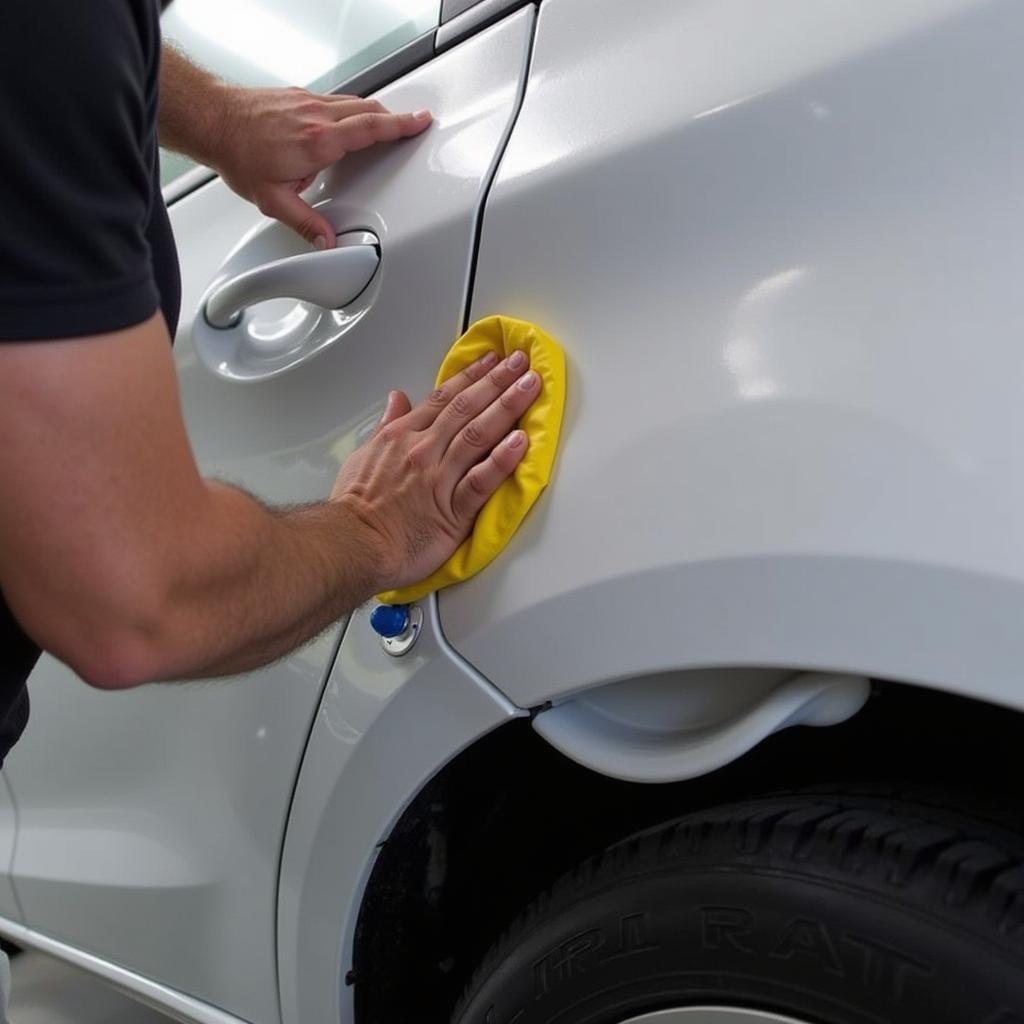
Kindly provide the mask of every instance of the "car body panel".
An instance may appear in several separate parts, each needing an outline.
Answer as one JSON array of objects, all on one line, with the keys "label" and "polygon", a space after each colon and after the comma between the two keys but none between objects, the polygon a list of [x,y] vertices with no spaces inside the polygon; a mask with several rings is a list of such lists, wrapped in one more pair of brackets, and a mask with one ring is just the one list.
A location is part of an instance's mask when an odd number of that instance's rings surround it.
[{"label": "car body panel", "polygon": [[31,724],[7,765],[19,807],[19,832],[12,877],[31,929],[256,1022],[278,1019],[273,928],[279,853],[288,805],[303,746],[335,643],[329,638],[271,670],[227,683],[156,686],[116,694],[91,690],[61,664],[47,659],[30,681],[34,706]]},{"label": "car body panel", "polygon": [[343,980],[352,963],[353,934],[363,891],[379,847],[410,800],[440,767],[474,740],[521,713],[449,649],[437,625],[435,600],[424,601],[424,629],[411,653],[398,659],[386,654],[368,622],[369,606],[353,614],[311,735],[290,818],[281,871],[279,929],[282,1018],[285,1022],[353,1021],[352,990]]},{"label": "car body panel", "polygon": [[548,0],[541,6],[526,98],[487,204],[473,299],[473,318],[501,311],[539,322],[565,345],[570,375],[562,447],[551,485],[504,555],[474,580],[440,594],[441,620],[451,644],[518,705],[533,706],[609,681],[662,672],[730,665],[844,671],[922,683],[1024,708],[1018,677],[1024,654],[1024,405],[1021,401],[1024,248],[1024,135],[1024,71],[1015,44],[1024,28],[1024,7],[1008,2],[912,0],[868,7],[854,0],[701,3],[655,0],[638,9],[615,0]]},{"label": "car body panel", "polygon": [[[30,682],[34,708],[28,731],[5,766],[22,812],[13,873],[29,928],[260,1024],[278,1019],[275,935],[277,877],[286,816],[306,739],[341,630],[340,625],[285,660],[239,680],[212,685],[149,686],[125,694],[93,691],[55,660],[44,657]],[[191,327],[202,294],[232,246],[259,238],[262,251],[300,252],[305,244],[283,227],[269,225],[216,180],[171,207],[183,273],[182,319],[175,348],[185,418],[202,472],[236,482],[268,501],[292,503],[320,499],[328,494],[338,467],[380,416],[389,386],[424,394],[462,319],[478,208],[518,98],[532,22],[531,10],[515,15],[386,88],[378,96],[397,109],[432,108],[436,122],[422,137],[351,156],[335,171],[326,171],[311,192],[340,230],[368,226],[381,238],[382,254],[376,297],[353,331],[309,362],[270,382],[253,385],[224,381],[205,369],[192,346]]]},{"label": "car body panel", "polygon": [[[350,623],[313,730],[296,791],[282,863],[279,916],[280,977],[283,1021],[351,1020],[351,995],[340,981],[349,957],[359,898],[379,840],[429,776],[471,740],[514,714],[516,710],[448,651],[434,624],[432,602],[427,602],[427,628],[412,654],[396,661],[384,653],[363,609]],[[384,187],[342,163],[324,190],[342,190],[347,204],[367,203],[360,215],[383,211],[370,228],[400,236],[399,256],[409,255],[402,293],[375,307],[390,330],[381,329],[353,387],[373,396],[365,380],[380,378],[380,391],[389,380],[417,394],[427,390],[461,319],[469,276],[469,261],[479,208],[519,102],[534,21],[534,8],[526,8],[452,49],[379,95],[389,107],[429,106],[435,114],[437,139],[424,164],[414,159]],[[446,252],[461,247],[461,264],[437,258],[444,240]],[[388,269],[389,237],[381,233],[384,269]]]}]

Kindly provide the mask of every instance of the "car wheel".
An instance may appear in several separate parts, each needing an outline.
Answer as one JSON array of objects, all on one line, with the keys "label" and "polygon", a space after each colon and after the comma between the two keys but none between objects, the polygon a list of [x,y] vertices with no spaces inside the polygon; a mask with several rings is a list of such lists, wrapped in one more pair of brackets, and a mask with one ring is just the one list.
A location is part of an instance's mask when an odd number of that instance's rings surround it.
[{"label": "car wheel", "polygon": [[940,808],[859,796],[800,795],[766,799],[694,813],[630,837],[582,865],[536,901],[484,958],[452,1020],[461,1024],[917,1024],[1024,1024],[1024,841],[1021,836]]}]

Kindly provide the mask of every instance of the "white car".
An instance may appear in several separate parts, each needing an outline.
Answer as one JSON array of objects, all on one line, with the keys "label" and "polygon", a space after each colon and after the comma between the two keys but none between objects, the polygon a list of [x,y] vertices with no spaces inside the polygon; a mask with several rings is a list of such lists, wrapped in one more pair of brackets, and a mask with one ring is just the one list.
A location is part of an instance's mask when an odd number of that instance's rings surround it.
[{"label": "white car", "polygon": [[[167,184],[185,291],[175,350],[187,420],[200,466],[277,503],[319,499],[378,414],[389,386],[424,394],[446,349],[467,323],[494,312],[539,322],[567,351],[569,400],[554,480],[505,553],[478,577],[417,603],[401,636],[383,642],[364,608],[288,659],[235,681],[99,693],[45,657],[31,679],[32,721],[2,771],[0,933],[89,969],[183,1021],[233,1024],[1022,1024],[1024,1015],[1024,263],[1024,3],[985,0],[174,0],[163,27],[201,61],[241,81],[306,83],[375,95],[393,109],[431,108],[436,122],[422,137],[348,157],[310,190],[346,241],[344,298],[307,301],[320,257],[198,168]],[[300,255],[289,291],[234,318],[216,315],[213,293],[247,272]]]}]

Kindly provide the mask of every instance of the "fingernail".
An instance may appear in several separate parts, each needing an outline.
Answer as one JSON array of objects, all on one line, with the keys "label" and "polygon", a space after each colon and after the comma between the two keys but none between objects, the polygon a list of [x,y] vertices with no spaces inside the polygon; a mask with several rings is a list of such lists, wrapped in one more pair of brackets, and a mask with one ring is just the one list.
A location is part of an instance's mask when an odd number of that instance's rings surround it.
[{"label": "fingernail", "polygon": [[509,367],[514,370],[518,369],[526,365],[527,359],[525,353],[520,350],[516,350],[511,355],[508,360]]},{"label": "fingernail", "polygon": [[539,377],[535,371],[529,371],[518,380],[517,385],[521,390],[528,391],[533,389],[539,381]]},{"label": "fingernail", "polygon": [[314,241],[314,247],[318,250],[325,250],[327,245],[326,239],[322,235],[316,237]]},{"label": "fingernail", "polygon": [[488,351],[479,361],[480,365],[485,368],[488,368],[497,362],[497,354],[493,351]]},{"label": "fingernail", "polygon": [[421,110],[415,111],[413,115],[414,119],[421,121],[425,121],[431,119],[431,111],[422,108]]},{"label": "fingernail", "polygon": [[510,434],[506,440],[506,446],[511,449],[516,449],[522,446],[526,438],[525,432],[521,430],[516,430]]}]

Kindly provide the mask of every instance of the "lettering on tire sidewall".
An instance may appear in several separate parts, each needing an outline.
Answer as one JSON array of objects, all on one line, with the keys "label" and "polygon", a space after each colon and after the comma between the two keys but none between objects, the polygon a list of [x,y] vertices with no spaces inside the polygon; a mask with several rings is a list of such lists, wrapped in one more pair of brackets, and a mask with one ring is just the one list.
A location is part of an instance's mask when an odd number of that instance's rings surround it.
[{"label": "lettering on tire sidewall", "polygon": [[[674,927],[670,935],[658,928],[658,913],[644,909],[610,918],[561,938],[531,962],[530,1004],[556,997],[565,986],[600,978],[615,965],[625,966],[669,946],[699,951],[704,959],[718,955],[732,963],[750,958],[752,974],[764,973],[765,962],[792,963],[854,991],[862,992],[866,1003],[886,1006],[897,1012],[936,976],[937,967],[892,941],[813,916],[760,913],[747,906],[718,902],[698,905],[689,928]],[[977,1018],[977,1024],[1024,1024],[1024,1017],[1015,1007],[997,1006]],[[503,1013],[495,1003],[486,1008],[482,1024],[516,1024],[527,1014],[524,1006]]]}]

